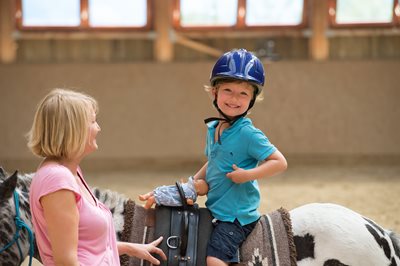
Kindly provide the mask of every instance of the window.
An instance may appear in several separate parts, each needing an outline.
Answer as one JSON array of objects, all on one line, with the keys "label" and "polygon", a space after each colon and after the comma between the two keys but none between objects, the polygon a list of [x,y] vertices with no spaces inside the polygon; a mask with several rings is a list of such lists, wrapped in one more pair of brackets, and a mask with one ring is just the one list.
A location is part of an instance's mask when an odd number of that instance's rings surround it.
[{"label": "window", "polygon": [[147,8],[145,0],[89,0],[89,4],[88,8],[89,12],[89,25],[93,27],[142,27],[146,25],[147,21],[147,12],[146,8]]},{"label": "window", "polygon": [[56,0],[17,0],[17,11],[16,16],[19,29],[27,30],[32,29],[67,29],[76,30],[116,28],[133,28],[140,29],[149,28],[149,0]]},{"label": "window", "polygon": [[300,25],[303,21],[303,0],[278,0],[280,1],[272,0],[246,0],[246,11],[245,24],[249,26],[293,26]]},{"label": "window", "polygon": [[58,26],[75,27],[80,25],[80,4],[79,0],[64,1],[42,0],[22,0],[22,9],[23,13],[22,20],[22,25],[27,26],[37,27],[54,26]]},{"label": "window", "polygon": [[237,13],[237,0],[203,0],[199,1],[187,0],[181,0],[180,3],[180,24],[184,27],[198,27],[217,26],[230,27],[236,25]]},{"label": "window", "polygon": [[175,28],[182,29],[221,29],[232,28],[236,29],[253,28],[259,27],[263,28],[268,27],[303,27],[305,24],[305,15],[304,8],[306,0],[217,0],[175,0],[174,16],[173,19]]},{"label": "window", "polygon": [[363,26],[391,26],[395,24],[400,12],[398,11],[399,7],[399,0],[371,0],[367,1],[361,0],[331,0],[329,10],[330,21],[332,26],[340,27]]}]

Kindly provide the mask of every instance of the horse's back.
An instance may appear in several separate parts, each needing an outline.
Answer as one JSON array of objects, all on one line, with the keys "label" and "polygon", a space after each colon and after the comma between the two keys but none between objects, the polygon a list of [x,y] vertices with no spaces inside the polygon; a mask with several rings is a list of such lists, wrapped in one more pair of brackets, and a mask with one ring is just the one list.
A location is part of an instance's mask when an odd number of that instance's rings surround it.
[{"label": "horse's back", "polygon": [[[324,203],[313,203],[298,207],[290,211],[293,232],[295,236],[295,240],[298,251],[298,266],[311,265],[332,265],[328,263],[334,263],[334,265],[363,265],[390,265],[392,259],[394,259],[395,251],[386,230],[383,229],[371,220],[349,209],[339,205]],[[384,241],[387,247],[381,246]]]}]

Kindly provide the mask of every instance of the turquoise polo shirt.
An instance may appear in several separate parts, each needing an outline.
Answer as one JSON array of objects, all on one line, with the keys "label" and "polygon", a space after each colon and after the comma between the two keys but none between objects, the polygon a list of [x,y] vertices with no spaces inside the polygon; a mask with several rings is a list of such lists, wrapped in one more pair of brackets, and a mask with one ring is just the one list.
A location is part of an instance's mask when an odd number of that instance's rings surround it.
[{"label": "turquoise polo shirt", "polygon": [[206,173],[206,180],[209,186],[209,190],[207,196],[206,206],[215,218],[221,221],[228,221],[232,222],[237,218],[242,226],[251,223],[257,220],[260,216],[258,209],[260,202],[260,194],[257,180],[250,181],[240,184],[236,184],[229,179],[226,174],[233,171],[232,165],[235,164],[240,168],[247,169],[251,169],[256,167],[260,161],[267,159],[276,149],[262,132],[253,126],[252,121],[248,118],[244,117],[239,119],[230,127],[223,131],[220,137],[221,143],[215,140],[215,134],[216,126],[218,122],[214,121],[207,124],[208,128],[206,147],[205,152],[208,159],[208,165]]}]

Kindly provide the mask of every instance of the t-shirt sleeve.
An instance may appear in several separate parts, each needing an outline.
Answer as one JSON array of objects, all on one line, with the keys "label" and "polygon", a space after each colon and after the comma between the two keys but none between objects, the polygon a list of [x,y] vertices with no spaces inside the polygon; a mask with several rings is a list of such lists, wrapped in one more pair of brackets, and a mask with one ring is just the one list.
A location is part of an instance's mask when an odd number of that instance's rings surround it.
[{"label": "t-shirt sleeve", "polygon": [[206,142],[204,152],[206,157],[208,157],[210,152],[211,147],[211,143],[210,134],[208,131],[206,137]]},{"label": "t-shirt sleeve", "polygon": [[81,196],[79,187],[73,175],[68,169],[60,167],[53,167],[48,169],[44,172],[40,178],[40,182],[38,185],[38,191],[37,198],[39,202],[42,197],[57,191],[62,190],[68,190],[72,191],[75,195],[76,201],[80,200]]},{"label": "t-shirt sleeve", "polygon": [[[210,155],[211,148],[214,142],[214,132],[216,125],[219,122],[214,121],[209,123],[208,122],[207,126],[206,143],[204,152],[207,157]],[[214,131],[213,129],[214,127]]]},{"label": "t-shirt sleeve", "polygon": [[205,146],[204,151],[205,156],[208,157],[209,153],[209,145],[207,144],[208,142],[207,143],[208,138],[207,138]]},{"label": "t-shirt sleeve", "polygon": [[266,159],[273,153],[277,150],[276,148],[269,140],[264,134],[263,132],[257,129],[256,129],[250,134],[248,134],[249,140],[248,152],[250,156],[258,160],[258,161],[262,161]]}]

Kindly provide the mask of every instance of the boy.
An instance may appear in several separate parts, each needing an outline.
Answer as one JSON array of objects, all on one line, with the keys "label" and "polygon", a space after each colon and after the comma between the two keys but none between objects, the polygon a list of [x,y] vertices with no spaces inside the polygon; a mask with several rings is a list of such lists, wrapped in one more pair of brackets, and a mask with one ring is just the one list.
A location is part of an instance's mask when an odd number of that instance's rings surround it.
[{"label": "boy", "polygon": [[218,59],[212,70],[210,80],[211,85],[209,89],[214,99],[213,103],[220,116],[206,119],[208,130],[206,148],[207,163],[194,175],[194,180],[205,179],[209,186],[207,197],[206,206],[212,212],[214,228],[207,247],[207,266],[226,265],[239,262],[238,249],[252,231],[260,217],[258,210],[260,199],[260,194],[257,179],[269,177],[284,171],[287,167],[287,163],[284,157],[260,130],[254,127],[251,120],[245,116],[251,108],[262,91],[265,79],[263,65],[257,57],[244,49],[228,51]]}]

